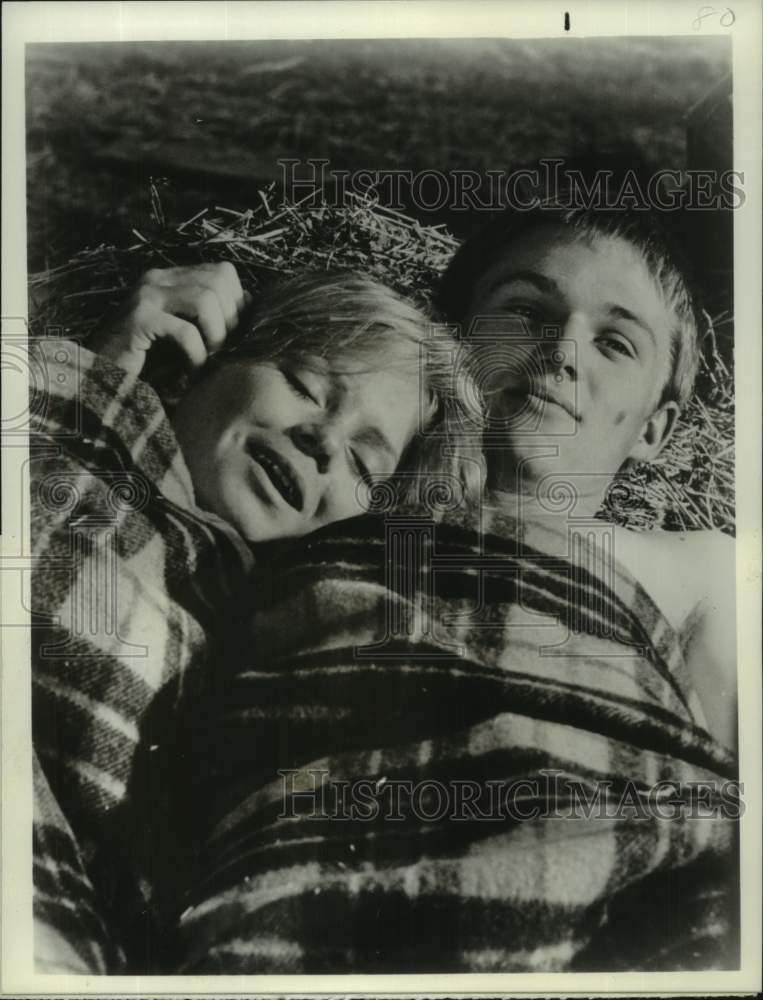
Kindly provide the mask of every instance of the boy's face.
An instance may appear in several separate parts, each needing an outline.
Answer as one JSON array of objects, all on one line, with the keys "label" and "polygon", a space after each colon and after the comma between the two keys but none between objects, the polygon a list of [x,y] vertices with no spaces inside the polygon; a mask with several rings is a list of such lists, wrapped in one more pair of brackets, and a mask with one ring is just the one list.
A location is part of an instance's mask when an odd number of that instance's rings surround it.
[{"label": "boy's face", "polygon": [[260,542],[303,535],[321,526],[365,512],[357,489],[359,480],[368,472],[376,476],[392,476],[417,428],[419,411],[419,381],[415,364],[410,376],[381,370],[341,375],[317,361],[309,366],[294,362],[265,363],[242,361],[223,365],[196,385],[183,399],[173,415],[174,427],[194,484],[198,505],[229,521],[249,541]]},{"label": "boy's face", "polygon": [[491,484],[496,488],[515,489],[517,464],[522,465],[522,483],[536,483],[546,475],[570,476],[578,491],[601,492],[601,483],[608,481],[629,457],[646,461],[655,456],[667,439],[678,408],[674,403],[655,408],[670,372],[670,316],[659,289],[638,252],[621,238],[596,237],[589,242],[550,223],[533,231],[517,246],[506,251],[478,281],[470,308],[470,317],[522,317],[523,327],[516,320],[484,324],[494,339],[503,330],[506,357],[516,361],[501,366],[481,385],[487,396],[491,430],[499,432],[506,447],[488,451]]}]

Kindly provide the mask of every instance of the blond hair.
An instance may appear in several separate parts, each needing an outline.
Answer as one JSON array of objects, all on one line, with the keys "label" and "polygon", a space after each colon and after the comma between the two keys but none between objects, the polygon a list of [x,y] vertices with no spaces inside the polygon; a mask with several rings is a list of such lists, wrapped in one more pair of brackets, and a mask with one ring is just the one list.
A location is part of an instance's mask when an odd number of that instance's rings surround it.
[{"label": "blond hair", "polygon": [[459,363],[459,343],[441,327],[435,332],[430,319],[411,302],[378,281],[352,271],[342,272],[307,272],[283,282],[257,302],[249,320],[245,319],[228,344],[211,358],[206,369],[243,359],[265,362],[318,359],[351,372],[398,369],[403,375],[418,372],[420,384],[426,395],[422,400],[421,424],[397,471],[397,495],[401,503],[431,502],[432,494],[443,499],[443,483],[458,484],[461,499],[473,504],[481,490],[481,400],[465,364]]}]

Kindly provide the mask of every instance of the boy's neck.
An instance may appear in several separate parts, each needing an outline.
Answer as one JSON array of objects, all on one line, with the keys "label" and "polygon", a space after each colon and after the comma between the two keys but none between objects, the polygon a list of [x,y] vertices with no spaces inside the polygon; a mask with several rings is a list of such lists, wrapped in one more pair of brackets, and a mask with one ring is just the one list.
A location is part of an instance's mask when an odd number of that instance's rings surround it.
[{"label": "boy's neck", "polygon": [[515,513],[517,517],[529,517],[535,519],[584,519],[593,518],[604,504],[604,493],[599,489],[586,493],[581,490],[579,483],[574,482],[575,477],[549,477],[541,482],[514,477],[508,478],[502,476],[500,485],[494,482],[488,486],[488,493],[497,500],[505,511]]}]

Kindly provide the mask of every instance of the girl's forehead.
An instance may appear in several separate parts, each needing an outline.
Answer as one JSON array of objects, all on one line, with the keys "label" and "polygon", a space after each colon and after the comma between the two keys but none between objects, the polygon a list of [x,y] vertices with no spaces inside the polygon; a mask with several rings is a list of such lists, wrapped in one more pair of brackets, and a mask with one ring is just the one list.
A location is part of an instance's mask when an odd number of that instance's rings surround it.
[{"label": "girl's forehead", "polygon": [[364,440],[371,443],[382,443],[387,451],[398,459],[417,428],[421,411],[419,381],[415,372],[377,368],[328,377],[331,381],[328,411],[331,416],[357,427]]},{"label": "girl's forehead", "polygon": [[418,375],[419,361],[422,352],[419,344],[406,341],[379,342],[375,345],[365,344],[357,349],[322,355],[305,354],[293,359],[299,364],[344,386],[360,381],[366,384],[373,383],[377,375],[381,382],[391,376],[404,381]]},{"label": "girl's forehead", "polygon": [[404,396],[417,389],[419,378],[419,358],[418,345],[403,345],[396,351],[382,346],[325,355],[317,353],[295,353],[275,361],[267,362],[267,366],[276,368],[288,365],[322,381],[327,391],[332,397],[345,398],[361,401],[364,395],[372,398],[382,394],[386,396],[396,393]]}]

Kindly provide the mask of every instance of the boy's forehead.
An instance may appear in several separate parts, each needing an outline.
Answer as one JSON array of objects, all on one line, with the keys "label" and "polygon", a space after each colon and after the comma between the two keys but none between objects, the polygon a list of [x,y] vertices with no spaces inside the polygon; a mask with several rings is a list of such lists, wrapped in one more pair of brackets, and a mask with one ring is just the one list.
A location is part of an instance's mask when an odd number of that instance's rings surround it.
[{"label": "boy's forehead", "polygon": [[669,338],[672,321],[672,313],[661,287],[638,248],[622,237],[602,233],[574,232],[562,226],[551,223],[540,225],[497,250],[475,283],[470,312],[474,318],[481,306],[499,304],[501,292],[519,284],[545,296],[572,298],[585,295],[597,305],[631,312],[643,319],[659,339]]},{"label": "boy's forehead", "polygon": [[517,273],[522,274],[535,269],[542,275],[549,271],[554,272],[574,271],[590,265],[592,258],[603,257],[612,249],[646,267],[636,248],[622,238],[594,232],[574,231],[562,225],[551,223],[541,223],[498,246],[485,264],[475,283],[475,290],[489,291],[496,286],[511,280]]}]

